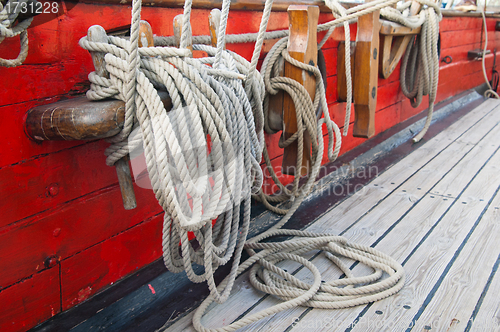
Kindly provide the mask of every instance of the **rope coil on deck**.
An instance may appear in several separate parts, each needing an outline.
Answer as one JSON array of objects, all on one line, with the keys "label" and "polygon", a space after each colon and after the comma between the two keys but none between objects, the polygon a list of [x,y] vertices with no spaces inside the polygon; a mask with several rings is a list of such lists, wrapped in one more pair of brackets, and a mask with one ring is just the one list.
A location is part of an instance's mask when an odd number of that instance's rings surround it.
[{"label": "rope coil on deck", "polygon": [[20,35],[20,42],[21,46],[20,51],[16,59],[6,59],[0,58],[0,66],[9,67],[15,67],[21,65],[27,57],[28,51],[28,34],[27,30],[34,18],[32,17],[22,20],[15,24],[16,21],[23,5],[26,5],[28,0],[10,0],[4,5],[0,4],[0,43],[6,38],[11,38]]},{"label": "rope coil on deck", "polygon": [[[147,168],[156,198],[164,210],[163,239],[164,263],[171,272],[185,271],[192,282],[207,282],[211,294],[195,312],[193,323],[197,331],[231,331],[282,310],[300,305],[327,308],[339,308],[372,302],[394,294],[404,285],[403,267],[391,258],[371,248],[350,243],[344,238],[333,235],[281,229],[309,193],[319,172],[324,150],[322,126],[326,126],[329,138],[328,155],[332,161],[337,157],[340,149],[341,134],[336,124],[330,119],[323,83],[318,68],[292,60],[286,49],[286,33],[280,31],[270,35],[266,31],[273,0],[267,0],[258,34],[241,36],[242,40],[257,40],[250,63],[239,55],[222,49],[227,41],[225,34],[230,0],[223,1],[217,48],[194,44],[193,49],[207,52],[208,58],[190,59],[191,51],[187,49],[192,1],[187,0],[184,9],[180,48],[164,47],[138,48],[138,41],[141,0],[133,1],[130,40],[110,36],[106,43],[91,42],[85,37],[80,40],[80,45],[89,51],[104,52],[109,78],[90,73],[91,89],[87,94],[89,99],[117,98],[126,102],[124,130],[110,141],[114,144],[106,151],[108,165],[112,164],[142,144],[145,151]],[[298,114],[298,133],[281,145],[285,146],[296,139],[301,147],[305,131],[312,137],[311,170],[303,186],[299,188],[297,175],[291,190],[279,183],[285,194],[280,198],[264,195],[261,189],[263,178],[260,162],[263,154],[266,162],[270,165],[263,134],[266,107],[265,93],[275,93],[276,89],[283,89],[293,98]],[[219,329],[210,329],[203,326],[201,318],[212,301],[222,303],[228,298],[236,277],[249,268],[252,284],[258,289],[280,297],[284,302]],[[252,194],[263,200],[266,207],[285,216],[268,231],[247,241],[250,218],[250,198]],[[279,56],[316,76],[316,95],[313,102],[304,87],[290,79],[272,76],[275,61]],[[337,20],[320,25],[318,30],[329,30],[323,44],[336,26],[344,25],[362,15],[398,2],[394,0],[378,0],[349,10],[338,9]],[[301,254],[320,249],[347,276],[343,279],[322,283],[320,271]],[[310,270],[314,277],[313,284],[303,282],[275,265],[285,260],[296,261]],[[266,37],[279,35],[285,38],[277,43],[264,62],[261,75],[256,69],[263,41]],[[355,277],[340,257],[354,259],[372,268],[374,272],[369,276]],[[227,262],[234,256],[230,274],[217,287],[212,273]],[[173,109],[167,113],[158,95],[158,90],[166,90],[172,99]],[[277,236],[294,236],[284,242],[261,242]],[[288,199],[292,205],[287,209],[271,205]],[[196,274],[192,264],[203,265],[203,274]],[[240,263],[243,248],[250,254],[250,258]],[[198,246],[189,241],[187,232],[193,232]],[[317,121],[316,111],[320,104],[324,116]]]}]

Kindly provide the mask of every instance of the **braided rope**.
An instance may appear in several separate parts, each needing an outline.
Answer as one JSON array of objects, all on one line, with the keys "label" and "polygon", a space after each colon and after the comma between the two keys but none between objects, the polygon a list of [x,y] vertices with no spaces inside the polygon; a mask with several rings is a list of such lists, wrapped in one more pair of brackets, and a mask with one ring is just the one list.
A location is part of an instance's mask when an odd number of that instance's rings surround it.
[{"label": "braided rope", "polygon": [[0,44],[6,37],[11,38],[20,35],[20,45],[21,43],[20,51],[16,59],[6,59],[0,58],[0,66],[9,67],[15,67],[21,65],[28,55],[28,34],[27,30],[33,19],[33,17],[28,18],[21,21],[14,25],[23,5],[27,4],[27,0],[9,0],[5,5],[5,6],[0,3]]}]

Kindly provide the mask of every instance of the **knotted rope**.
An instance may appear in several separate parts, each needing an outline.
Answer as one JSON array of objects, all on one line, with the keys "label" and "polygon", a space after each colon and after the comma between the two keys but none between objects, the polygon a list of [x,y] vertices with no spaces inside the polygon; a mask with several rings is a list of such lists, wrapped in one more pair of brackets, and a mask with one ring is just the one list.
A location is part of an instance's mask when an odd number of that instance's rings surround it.
[{"label": "knotted rope", "polygon": [[21,10],[28,0],[9,0],[5,5],[5,6],[0,3],[0,44],[6,37],[11,38],[20,35],[20,42],[21,46],[20,51],[16,59],[6,59],[0,58],[0,66],[9,67],[15,67],[21,65],[27,57],[28,51],[28,34],[27,29],[30,25],[33,19],[33,17],[28,18],[21,21],[16,24],[15,23]]}]

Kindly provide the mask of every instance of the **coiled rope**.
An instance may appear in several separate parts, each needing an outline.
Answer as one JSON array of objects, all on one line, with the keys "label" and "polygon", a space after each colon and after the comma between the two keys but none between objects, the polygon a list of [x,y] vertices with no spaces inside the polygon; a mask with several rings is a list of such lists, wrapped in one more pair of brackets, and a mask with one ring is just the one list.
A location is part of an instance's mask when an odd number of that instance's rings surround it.
[{"label": "coiled rope", "polygon": [[21,10],[28,0],[9,0],[5,5],[5,6],[0,3],[0,43],[6,38],[11,38],[20,35],[20,45],[21,43],[20,51],[16,59],[6,59],[0,58],[0,66],[9,67],[15,67],[21,65],[27,57],[28,51],[28,34],[27,29],[30,25],[33,19],[33,17],[28,18],[21,21],[16,24],[15,23]]},{"label": "coiled rope", "polygon": [[427,131],[431,123],[437,91],[439,75],[439,55],[438,51],[439,23],[442,17],[438,3],[426,0],[418,0],[418,2],[427,6],[422,9],[418,15],[408,17],[410,2],[405,3],[401,5],[396,9],[387,7],[381,10],[381,16],[390,20],[412,28],[421,27],[421,32],[408,45],[404,56],[401,63],[400,80],[400,84],[403,94],[410,99],[411,105],[415,108],[419,106],[424,95],[429,95],[429,104],[427,118],[423,128],[413,139],[415,143],[420,141]]},{"label": "coiled rope", "polygon": [[[327,308],[340,308],[372,302],[394,294],[404,285],[403,267],[391,258],[371,248],[350,243],[346,239],[333,235],[280,229],[290,218],[310,191],[319,172],[324,149],[322,126],[326,126],[329,138],[328,155],[332,161],[339,153],[341,136],[337,125],[330,119],[321,75],[317,69],[293,60],[286,51],[286,37],[277,43],[266,59],[261,73],[255,70],[263,41],[285,32],[265,33],[273,1],[267,0],[258,34],[246,35],[241,38],[257,40],[250,63],[238,55],[223,49],[230,36],[225,36],[230,0],[224,0],[217,48],[194,44],[193,49],[207,52],[208,58],[190,59],[191,52],[186,48],[192,0],[185,2],[180,48],[164,47],[138,48],[138,41],[141,0],[134,0],[132,8],[131,40],[109,36],[107,43],[90,42],[85,36],[79,43],[86,50],[106,53],[105,60],[109,78],[90,73],[91,89],[86,95],[91,99],[114,97],[126,102],[124,130],[110,141],[114,144],[106,151],[109,166],[142,144],[145,151],[147,168],[156,197],[164,210],[163,239],[164,262],[171,272],[185,271],[192,282],[207,282],[211,294],[195,312],[193,323],[197,331],[231,331],[279,311],[299,305]],[[280,88],[289,93],[297,109],[299,131],[293,138],[301,144],[305,131],[312,137],[312,167],[306,183],[300,188],[296,179],[291,190],[285,191],[292,206],[288,209],[271,206],[272,199],[262,193],[263,174],[259,164],[262,156],[270,164],[263,136],[266,91],[271,94]],[[213,301],[221,303],[227,299],[237,276],[252,266],[250,281],[258,289],[280,297],[284,302],[219,329],[206,329],[200,321],[205,311]],[[250,219],[250,194],[260,197],[271,210],[285,214],[281,221],[264,233],[246,241]],[[271,75],[277,55],[316,76],[316,96],[313,102],[304,88],[295,81]],[[343,279],[322,284],[320,271],[301,255],[312,250],[323,250],[331,261],[347,276]],[[337,13],[337,20],[320,25],[317,29],[332,31],[334,27],[346,24],[360,16],[398,2],[394,0],[377,0],[371,3]],[[301,281],[275,265],[284,260],[292,260],[304,265],[315,276],[312,284]],[[354,259],[372,268],[374,272],[370,276],[356,277],[341,260],[341,256]],[[234,255],[230,274],[217,287],[213,277],[214,270],[228,262]],[[166,90],[170,95],[174,107],[167,113],[158,95],[158,90]],[[277,236],[294,236],[283,242],[261,242]],[[195,274],[193,263],[205,266],[202,274]],[[251,257],[240,264],[243,247]],[[316,110],[320,104],[324,116],[317,121]],[[195,234],[197,245],[188,240],[189,230]],[[166,44],[168,39],[155,38]],[[237,78],[245,75],[244,83]],[[211,220],[217,218],[213,228]],[[384,279],[383,271],[390,275]]]},{"label": "coiled rope", "polygon": [[[484,12],[486,7],[486,3],[482,11],[481,11],[483,23],[483,27],[485,34],[485,41],[482,58],[481,60],[482,62],[482,68],[483,76],[485,80],[485,82],[488,88],[485,92],[484,95],[486,98],[493,97],[497,99],[500,99],[500,97],[497,93],[492,87],[487,77],[485,62],[485,59],[488,42],[488,33],[485,14]],[[493,55],[496,57],[496,54]]]}]

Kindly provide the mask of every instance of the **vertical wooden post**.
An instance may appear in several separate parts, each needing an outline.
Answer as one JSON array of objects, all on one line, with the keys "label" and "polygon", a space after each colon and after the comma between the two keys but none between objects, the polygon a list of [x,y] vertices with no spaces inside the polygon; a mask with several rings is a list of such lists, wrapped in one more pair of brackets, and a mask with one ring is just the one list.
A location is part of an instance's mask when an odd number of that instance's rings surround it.
[{"label": "vertical wooden post", "polygon": [[154,39],[152,29],[150,25],[147,21],[142,20],[140,21],[139,30],[139,37],[138,46],[141,47],[153,47],[154,45]]},{"label": "vertical wooden post", "polygon": [[[117,161],[114,166],[116,170],[122,196],[123,203],[125,210],[130,210],[136,208],[137,206],[129,164],[129,160],[128,156]],[[98,25],[89,27],[87,36],[89,41],[108,43],[108,38],[104,28]],[[104,77],[109,78],[109,72],[106,71],[104,58],[105,54],[100,52],[90,52],[91,54],[95,69],[97,74]]]},{"label": "vertical wooden post", "polygon": [[[299,5],[290,5],[288,9],[290,32],[287,48],[291,57],[301,62],[316,66],[317,64],[317,27],[319,15],[319,7],[315,6]],[[285,140],[291,137],[297,130],[297,122],[295,106],[291,97],[285,92],[283,102],[283,135]],[[294,79],[303,85],[309,93],[311,99],[314,99],[316,83],[314,75],[296,67],[289,63],[285,62],[285,76]],[[295,175],[297,171],[295,168],[297,165],[298,142],[296,141],[289,146],[285,148],[283,157],[282,170],[283,174]],[[304,141],[302,163],[300,170],[300,175],[306,175],[311,163],[310,159],[311,139],[308,134],[304,133]]]},{"label": "vertical wooden post", "polygon": [[[180,15],[175,16],[173,21],[174,37],[175,38],[177,47],[180,47],[180,43],[182,31],[183,19],[183,14],[178,14]],[[191,55],[193,50],[192,45],[192,34],[190,30],[189,32],[188,43],[187,48],[191,50]]]},{"label": "vertical wooden post", "polygon": [[[347,102],[347,81],[345,67],[345,41],[341,41],[338,46],[337,67],[337,81],[338,101],[343,102]],[[351,79],[353,82],[354,74],[354,66],[355,42],[350,42],[350,53],[351,69],[350,67],[351,73]],[[348,102],[352,102],[352,100]]]},{"label": "vertical wooden post", "polygon": [[379,43],[379,33],[380,27],[379,16],[380,10],[375,12],[358,17],[358,29],[357,34],[355,59],[354,63],[355,67],[354,80],[353,85],[354,89],[353,93],[355,114],[355,121],[353,131],[353,136],[367,138],[373,136],[375,132],[375,115],[377,95]]},{"label": "vertical wooden post", "polygon": [[221,16],[221,12],[219,9],[215,8],[216,9],[212,9],[210,13],[208,18],[209,22],[209,28],[211,40],[211,46],[216,48],[217,47],[219,28]]}]

